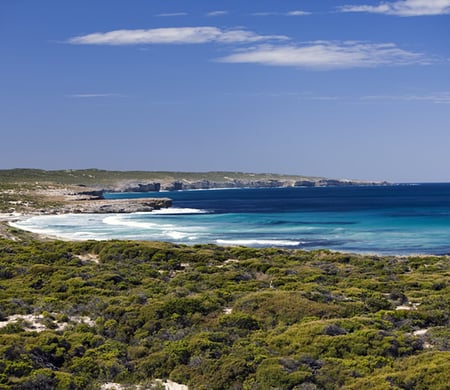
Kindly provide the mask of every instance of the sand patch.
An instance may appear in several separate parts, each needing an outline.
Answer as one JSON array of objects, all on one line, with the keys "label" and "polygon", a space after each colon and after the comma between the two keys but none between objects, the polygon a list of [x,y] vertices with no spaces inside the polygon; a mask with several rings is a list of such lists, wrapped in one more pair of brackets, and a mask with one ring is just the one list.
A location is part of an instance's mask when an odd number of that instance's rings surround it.
[{"label": "sand patch", "polygon": [[95,254],[91,253],[86,253],[88,254],[79,255],[75,255],[75,257],[79,258],[83,263],[88,262],[92,262],[98,264],[99,264],[99,256]]},{"label": "sand patch", "polygon": [[33,314],[23,315],[19,314],[10,316],[4,321],[0,321],[0,328],[6,327],[9,324],[18,323],[22,323],[24,331],[29,332],[33,331],[36,332],[41,332],[46,330],[63,331],[72,323],[79,324],[84,323],[91,327],[95,326],[95,321],[86,316],[75,316],[68,318],[68,321],[61,321],[59,322],[52,319],[59,315],[53,312],[50,316],[46,317],[40,314],[37,315]]},{"label": "sand patch", "polygon": [[169,380],[165,381],[159,380],[161,379],[156,379],[153,385],[146,386],[138,385],[131,385],[133,386],[118,384],[120,383],[113,383],[111,382],[102,384],[100,388],[102,390],[128,390],[126,389],[133,390],[149,390],[153,389],[158,385],[163,385],[165,390],[188,390],[188,386],[180,384]]}]

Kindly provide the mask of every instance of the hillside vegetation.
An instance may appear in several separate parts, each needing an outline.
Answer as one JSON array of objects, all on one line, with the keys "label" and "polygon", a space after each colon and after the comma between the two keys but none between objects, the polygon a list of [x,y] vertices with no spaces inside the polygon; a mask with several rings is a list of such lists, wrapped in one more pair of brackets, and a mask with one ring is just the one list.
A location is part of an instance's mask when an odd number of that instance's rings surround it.
[{"label": "hillside vegetation", "polygon": [[322,178],[297,175],[265,174],[260,174],[237,172],[175,172],[163,171],[159,172],[155,171],[114,171],[94,169],[74,170],[50,170],[28,169],[13,169],[9,170],[0,170],[0,182],[5,183],[56,183],[68,185],[75,185],[79,184],[90,185],[110,185],[122,181],[163,181],[186,180],[194,181],[205,180],[213,181],[236,180],[305,180],[310,179],[314,180]]},{"label": "hillside vegetation", "polygon": [[318,251],[311,252],[274,249],[226,248],[209,245],[190,247],[148,242],[87,242],[33,241],[27,234],[11,231],[18,236],[16,241],[0,239],[0,389],[96,389],[102,383],[149,384],[153,378],[170,379],[196,390],[207,389],[449,389],[450,377],[449,313],[450,309],[449,262],[448,257],[420,257],[400,258],[352,255]]}]

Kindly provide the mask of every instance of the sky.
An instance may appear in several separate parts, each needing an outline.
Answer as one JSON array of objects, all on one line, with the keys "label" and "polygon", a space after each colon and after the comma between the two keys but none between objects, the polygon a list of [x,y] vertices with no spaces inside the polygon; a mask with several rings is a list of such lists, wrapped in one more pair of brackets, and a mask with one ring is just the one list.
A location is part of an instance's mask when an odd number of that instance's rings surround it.
[{"label": "sky", "polygon": [[450,181],[450,0],[124,0],[0,0],[0,169],[17,168],[68,169],[94,168],[117,170],[234,171],[291,174],[404,182],[423,182]]}]

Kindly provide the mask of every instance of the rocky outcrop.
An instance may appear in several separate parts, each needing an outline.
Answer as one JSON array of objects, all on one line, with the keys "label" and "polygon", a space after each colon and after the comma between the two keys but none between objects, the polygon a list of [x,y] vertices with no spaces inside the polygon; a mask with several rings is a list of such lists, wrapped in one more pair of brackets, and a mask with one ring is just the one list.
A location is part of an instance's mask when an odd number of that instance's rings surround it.
[{"label": "rocky outcrop", "polygon": [[302,180],[298,181],[295,181],[294,186],[295,187],[312,187],[316,186],[317,181],[307,180]]},{"label": "rocky outcrop", "polygon": [[125,187],[118,192],[159,192],[161,188],[161,184],[157,182],[152,182],[150,183],[137,183],[137,185],[132,185]]},{"label": "rocky outcrop", "polygon": [[163,185],[162,188],[163,190],[168,191],[177,191],[185,189],[184,187],[183,189],[183,183],[178,181],[173,182],[169,183]]},{"label": "rocky outcrop", "polygon": [[148,212],[159,209],[171,207],[172,203],[171,199],[167,198],[141,198],[137,199],[122,199],[100,200],[93,200],[77,202],[68,202],[59,209],[52,211],[55,213],[88,213],[97,214],[120,213]]},{"label": "rocky outcrop", "polygon": [[322,187],[337,186],[373,186],[388,185],[388,183],[386,182],[374,182],[364,181],[346,180],[324,179],[317,181],[316,186]]},{"label": "rocky outcrop", "polygon": [[79,192],[75,195],[78,195],[80,200],[88,200],[103,199],[104,191],[105,190],[94,190],[90,191],[85,191]]}]

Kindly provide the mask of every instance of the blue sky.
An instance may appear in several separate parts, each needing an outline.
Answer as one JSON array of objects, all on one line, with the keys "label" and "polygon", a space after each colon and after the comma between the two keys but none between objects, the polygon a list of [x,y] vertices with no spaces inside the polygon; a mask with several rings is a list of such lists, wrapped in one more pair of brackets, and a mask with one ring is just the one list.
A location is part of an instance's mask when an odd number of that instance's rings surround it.
[{"label": "blue sky", "polygon": [[350,0],[260,0],[256,1],[188,0],[0,0],[0,90],[1,168],[30,167],[48,169],[83,168],[197,171],[219,170],[300,174],[344,178],[383,179],[394,181],[450,181],[450,0],[402,0],[398,1]]}]

